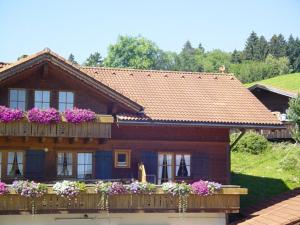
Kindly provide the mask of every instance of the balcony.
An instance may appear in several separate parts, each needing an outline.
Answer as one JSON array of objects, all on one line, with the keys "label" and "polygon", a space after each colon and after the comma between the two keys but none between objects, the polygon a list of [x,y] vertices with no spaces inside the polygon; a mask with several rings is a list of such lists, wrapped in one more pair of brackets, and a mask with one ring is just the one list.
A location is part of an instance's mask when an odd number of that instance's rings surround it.
[{"label": "balcony", "polygon": [[[154,194],[123,194],[110,196],[108,202],[109,208],[109,212],[114,213],[121,213],[125,212],[129,213],[146,212],[178,212],[178,198],[164,193],[158,185]],[[35,200],[36,213],[39,214],[70,213],[94,213],[102,211],[99,209],[100,195],[96,193],[93,186],[87,186],[87,192],[81,194],[77,197],[70,200],[56,195],[50,186],[48,189],[48,193],[42,197]],[[211,212],[234,213],[238,213],[240,206],[240,195],[247,194],[247,189],[236,186],[223,186],[221,190],[214,194],[208,196],[188,195],[187,212]],[[9,214],[30,214],[32,209],[32,199],[23,197],[11,191],[9,192],[11,193],[0,196],[0,214],[4,215]]]},{"label": "balcony", "polygon": [[57,124],[44,125],[42,124],[28,122],[26,119],[13,122],[5,123],[0,123],[0,136],[13,137],[48,137],[73,138],[111,138],[111,125],[113,122],[113,117],[109,115],[96,115],[96,122],[88,122],[77,124],[70,123],[66,122],[61,122]]}]

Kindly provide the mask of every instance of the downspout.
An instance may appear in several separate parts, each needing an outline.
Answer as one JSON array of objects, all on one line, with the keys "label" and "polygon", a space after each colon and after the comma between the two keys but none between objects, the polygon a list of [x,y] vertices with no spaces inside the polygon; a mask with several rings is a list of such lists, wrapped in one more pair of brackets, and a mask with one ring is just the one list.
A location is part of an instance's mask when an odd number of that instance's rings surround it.
[{"label": "downspout", "polygon": [[246,131],[245,129],[241,129],[240,131],[241,131],[239,135],[230,146],[230,150],[233,150],[236,145],[238,142],[244,135]]}]

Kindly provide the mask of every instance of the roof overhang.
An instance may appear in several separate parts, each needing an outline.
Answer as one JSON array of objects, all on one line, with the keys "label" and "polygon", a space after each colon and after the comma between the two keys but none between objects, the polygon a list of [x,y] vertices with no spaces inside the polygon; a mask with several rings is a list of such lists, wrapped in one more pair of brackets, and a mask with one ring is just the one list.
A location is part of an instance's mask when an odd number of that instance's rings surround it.
[{"label": "roof overhang", "polygon": [[97,80],[81,71],[80,68],[66,61],[47,49],[37,54],[33,57],[26,58],[20,62],[7,66],[7,68],[2,68],[0,71],[0,83],[10,79],[17,75],[21,72],[34,66],[43,63],[50,63],[57,66],[83,82],[94,88],[105,95],[115,100],[125,106],[126,106],[136,112],[139,112],[143,110],[142,106],[123,95],[119,93],[111,88],[103,84]]},{"label": "roof overhang", "polygon": [[237,123],[233,123],[211,122],[195,122],[173,121],[165,121],[145,120],[141,121],[135,120],[119,120],[118,118],[117,123],[119,125],[124,125],[145,126],[170,126],[191,127],[204,127],[219,128],[240,129],[264,129],[268,130],[281,129],[285,129],[284,125],[280,123],[276,124],[253,124]]},{"label": "roof overhang", "polygon": [[286,91],[276,88],[273,87],[260,84],[256,84],[248,88],[251,92],[252,91],[256,89],[260,89],[271,92],[281,95],[291,98],[296,98],[298,94]]}]

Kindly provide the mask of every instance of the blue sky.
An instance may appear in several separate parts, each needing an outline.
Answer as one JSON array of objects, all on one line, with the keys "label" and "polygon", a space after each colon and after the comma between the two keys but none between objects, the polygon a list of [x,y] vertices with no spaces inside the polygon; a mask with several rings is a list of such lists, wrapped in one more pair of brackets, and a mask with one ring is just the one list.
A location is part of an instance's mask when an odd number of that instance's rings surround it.
[{"label": "blue sky", "polygon": [[246,39],[252,30],[269,38],[275,33],[281,33],[287,37],[291,34],[300,37],[300,1],[296,0],[228,0],[224,1],[210,0],[206,1],[186,0],[118,0],[103,1],[89,0],[53,0],[49,1],[27,0],[0,0],[0,61],[13,61],[22,54],[31,54],[48,47],[66,58],[72,52],[78,62],[83,62],[91,52],[99,51],[102,55],[106,55],[108,45],[115,42],[119,35],[141,35],[155,42],[161,49],[179,52],[185,41],[190,40],[196,47],[200,41],[207,50],[219,48],[223,50],[230,51],[243,48]]}]

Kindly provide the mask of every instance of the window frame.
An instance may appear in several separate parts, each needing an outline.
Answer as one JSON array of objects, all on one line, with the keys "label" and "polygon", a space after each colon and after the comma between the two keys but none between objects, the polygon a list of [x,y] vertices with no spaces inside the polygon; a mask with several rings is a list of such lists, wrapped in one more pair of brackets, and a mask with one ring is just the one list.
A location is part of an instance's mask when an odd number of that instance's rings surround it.
[{"label": "window frame", "polygon": [[[159,155],[162,154],[171,154],[172,156],[172,169],[173,179],[172,177],[171,181],[182,180],[191,180],[192,178],[192,158],[193,154],[191,152],[187,151],[188,152],[182,151],[177,152],[163,151],[159,151],[157,157],[157,184],[159,181],[159,175],[158,177],[159,171]],[[190,175],[186,177],[182,177],[176,176],[176,155],[190,155],[190,165],[189,163],[190,169]]]},{"label": "window frame", "polygon": [[[25,109],[20,109],[20,108],[18,109],[25,111],[27,110],[28,102],[28,90],[24,88],[9,88],[8,91],[8,107],[11,108],[12,108],[11,103],[12,99],[11,101],[11,91],[13,90],[20,91],[24,91],[25,93],[24,108]],[[23,102],[24,101],[19,101],[18,98],[19,94],[17,94],[17,101],[12,101],[17,103],[17,107],[19,104],[19,102]]]},{"label": "window frame", "polygon": [[[34,89],[33,92],[33,102],[34,108],[45,109],[51,108],[51,103],[52,91],[48,89]],[[36,92],[38,91],[47,92],[45,91],[49,92],[49,103],[49,107],[47,108],[42,107],[42,108],[36,106]],[[42,102],[39,101],[38,103],[42,104],[42,105],[46,103],[48,103],[48,102],[44,102],[43,99],[43,92],[42,94]]]},{"label": "window frame", "polygon": [[[92,159],[91,164],[92,168],[91,173],[92,171],[91,175],[91,179],[95,178],[94,177],[95,162],[94,158],[95,152],[93,151],[78,151],[74,154],[76,155],[75,159],[76,158],[75,166],[73,168],[75,167],[76,174],[74,174],[76,179],[84,180],[88,180],[89,179],[82,178],[78,178],[78,165],[79,167],[78,158],[78,154],[83,154],[87,153],[92,155]],[[79,164],[82,165],[91,165],[89,164]]]},{"label": "window frame", "polygon": [[[25,176],[25,172],[26,164],[25,166],[26,160],[25,162],[26,155],[26,151],[24,150],[17,150],[13,149],[11,150],[6,150],[5,153],[6,153],[5,158],[6,158],[5,165],[5,171],[3,171],[2,173],[3,175],[3,172],[5,172],[5,176],[3,176],[3,178],[5,177],[6,178],[13,179],[17,178],[14,176],[11,176],[8,174],[9,170],[8,172],[8,167],[9,163],[8,162],[8,158],[9,152],[21,152],[23,153],[22,160],[22,174],[21,176],[17,176],[18,179],[19,178],[24,178]],[[3,154],[2,155],[2,164],[3,162]],[[3,151],[1,152],[3,153]]]},{"label": "window frame", "polygon": [[[126,168],[128,168],[126,169],[131,168],[131,149],[115,149],[114,152],[114,168],[122,169]],[[126,159],[124,167],[123,165],[119,165],[117,159],[118,161],[118,155],[120,154],[124,154],[126,155]]]},{"label": "window frame", "polygon": [[60,102],[60,94],[61,92],[65,92],[66,94],[66,98],[67,98],[67,94],[68,92],[73,94],[73,106],[72,108],[76,107],[75,106],[75,93],[74,91],[64,90],[59,90],[57,93],[57,108],[59,112],[63,112],[68,108],[65,108],[65,109],[61,111],[60,106],[60,104],[64,104],[67,105],[72,103],[68,103],[67,99],[66,101],[67,102]]},{"label": "window frame", "polygon": [[[74,152],[65,150],[59,150],[57,151],[56,152],[56,177],[59,178],[71,178],[75,177],[74,166],[75,168],[77,164],[76,163],[74,157]],[[71,170],[71,175],[59,175],[58,172],[58,154],[61,153],[68,153],[66,154],[70,153],[71,155],[72,162],[71,164],[72,172]]]}]

